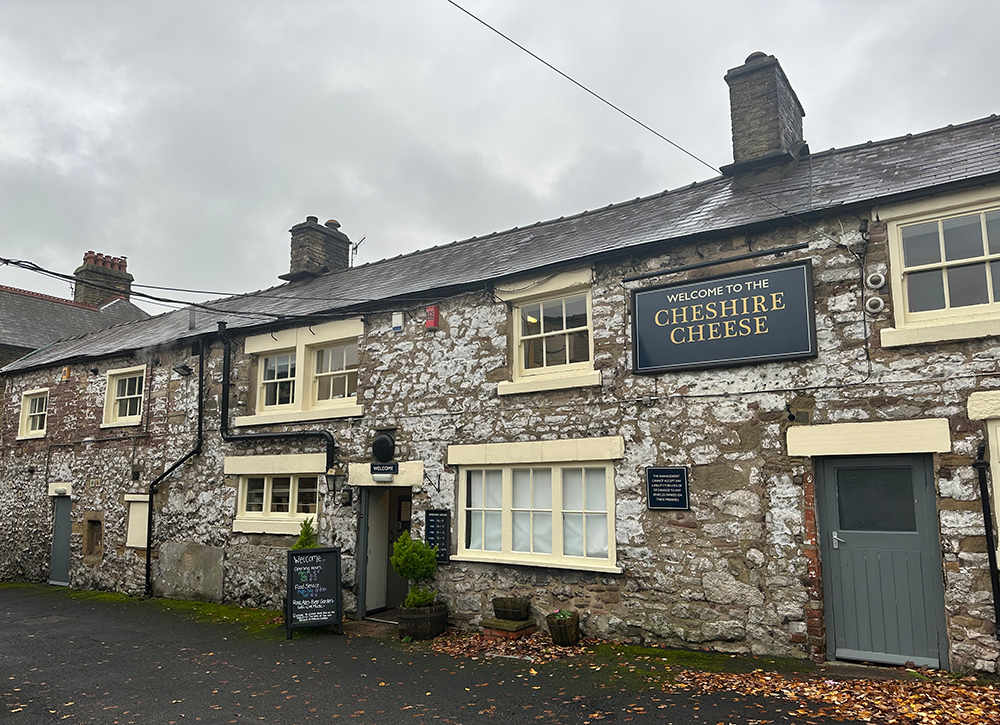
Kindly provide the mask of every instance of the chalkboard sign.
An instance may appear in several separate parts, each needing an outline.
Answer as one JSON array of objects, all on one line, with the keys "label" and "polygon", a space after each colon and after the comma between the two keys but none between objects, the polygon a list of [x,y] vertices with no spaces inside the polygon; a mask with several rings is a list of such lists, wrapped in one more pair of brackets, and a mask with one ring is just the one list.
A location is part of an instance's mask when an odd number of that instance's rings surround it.
[{"label": "chalkboard sign", "polygon": [[646,471],[647,485],[647,509],[685,510],[689,508],[689,495],[688,472],[687,467],[648,467]]},{"label": "chalkboard sign", "polygon": [[425,521],[425,539],[427,544],[431,546],[437,546],[437,563],[446,564],[450,559],[450,538],[451,530],[449,510],[427,510]]},{"label": "chalkboard sign", "polygon": [[292,638],[292,630],[296,628],[335,625],[339,634],[343,634],[341,574],[341,551],[339,547],[291,550],[287,551],[287,590],[285,619],[288,640]]}]

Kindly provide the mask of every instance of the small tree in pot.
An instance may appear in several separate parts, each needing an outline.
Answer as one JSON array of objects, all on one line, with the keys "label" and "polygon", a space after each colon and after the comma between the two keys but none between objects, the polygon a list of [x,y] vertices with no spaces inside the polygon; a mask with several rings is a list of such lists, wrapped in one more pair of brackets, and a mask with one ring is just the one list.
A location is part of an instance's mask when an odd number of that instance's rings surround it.
[{"label": "small tree in pot", "polygon": [[399,611],[399,638],[422,639],[430,639],[441,633],[447,627],[447,606],[443,604],[435,604],[436,592],[428,587],[421,586],[420,582],[426,581],[432,578],[437,568],[437,546],[432,547],[420,539],[413,539],[408,531],[404,531],[394,543],[390,562],[397,574],[409,582],[409,590],[403,606]]}]

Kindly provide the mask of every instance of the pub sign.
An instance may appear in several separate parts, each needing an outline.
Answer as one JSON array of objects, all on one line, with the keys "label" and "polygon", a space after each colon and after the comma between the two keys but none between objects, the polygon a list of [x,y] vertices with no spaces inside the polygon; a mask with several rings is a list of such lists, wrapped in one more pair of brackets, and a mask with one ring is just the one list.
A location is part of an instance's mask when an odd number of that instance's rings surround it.
[{"label": "pub sign", "polygon": [[632,297],[633,349],[633,373],[646,373],[725,366],[814,357],[817,353],[812,283],[811,259],[798,262],[633,291]]}]

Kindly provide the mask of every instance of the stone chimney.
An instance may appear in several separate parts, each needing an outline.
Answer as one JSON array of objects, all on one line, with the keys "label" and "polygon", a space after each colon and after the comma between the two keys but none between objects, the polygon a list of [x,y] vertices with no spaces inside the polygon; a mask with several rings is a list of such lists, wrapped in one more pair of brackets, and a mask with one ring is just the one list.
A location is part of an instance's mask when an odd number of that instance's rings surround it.
[{"label": "stone chimney", "polygon": [[308,216],[305,222],[296,225],[290,229],[291,237],[290,272],[278,277],[283,280],[294,282],[312,278],[328,272],[337,272],[349,269],[351,240],[339,230],[340,225],[338,221],[331,219],[321,226],[316,216]]},{"label": "stone chimney", "polygon": [[127,257],[116,257],[88,251],[83,258],[83,264],[75,270],[74,276],[77,280],[74,289],[74,302],[98,306],[112,299],[121,298],[129,300],[133,276],[127,272]]},{"label": "stone chimney", "polygon": [[761,170],[796,161],[809,152],[804,140],[802,120],[805,113],[796,95],[776,58],[756,51],[748,57],[743,65],[728,71],[725,79],[730,88],[730,95],[734,164],[722,168],[723,173],[728,176]]}]

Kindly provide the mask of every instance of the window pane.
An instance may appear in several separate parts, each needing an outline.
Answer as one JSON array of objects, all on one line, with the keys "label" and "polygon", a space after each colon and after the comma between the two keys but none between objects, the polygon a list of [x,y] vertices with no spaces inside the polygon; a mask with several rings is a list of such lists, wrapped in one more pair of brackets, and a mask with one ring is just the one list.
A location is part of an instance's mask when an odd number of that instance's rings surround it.
[{"label": "window pane", "polygon": [[127,407],[128,409],[127,416],[131,417],[139,415],[139,408],[140,398],[131,398],[127,400]]},{"label": "window pane", "polygon": [[569,363],[585,362],[590,359],[589,338],[589,330],[582,330],[570,334],[568,337],[569,343]]},{"label": "window pane", "polygon": [[118,398],[124,397],[127,393],[127,387],[126,389],[127,381],[123,378],[119,378],[116,382],[116,392],[115,397]]},{"label": "window pane", "polygon": [[139,378],[131,377],[126,380],[127,386],[127,395],[132,396],[136,395],[138,391],[138,386]]},{"label": "window pane", "polygon": [[346,379],[343,375],[338,375],[333,378],[333,390],[332,395],[334,399],[346,397]]},{"label": "window pane", "polygon": [[982,263],[950,268],[947,271],[948,276],[950,307],[958,307],[989,303],[986,276],[986,265]]},{"label": "window pane", "polygon": [[1000,297],[1000,261],[989,264],[992,278],[993,295],[994,300],[995,302]]},{"label": "window pane", "polygon": [[466,548],[478,550],[482,550],[483,546],[482,529],[482,511],[469,511],[467,514],[466,537]]},{"label": "window pane", "polygon": [[328,349],[320,349],[316,351],[316,372],[317,374],[329,372],[329,353]]},{"label": "window pane", "polygon": [[536,338],[524,341],[524,365],[525,369],[529,369],[538,368],[543,366],[543,357],[544,343],[543,339]]},{"label": "window pane", "polygon": [[299,513],[316,513],[318,500],[318,486],[316,477],[299,477],[298,481],[297,500],[296,511]]},{"label": "window pane", "polygon": [[498,470],[489,470],[485,472],[485,507],[488,508],[498,509],[502,507],[502,471]]},{"label": "window pane", "polygon": [[272,490],[270,512],[285,513],[289,512],[291,481],[289,477],[276,477],[272,479]]},{"label": "window pane", "polygon": [[358,347],[356,342],[348,344],[344,349],[345,359],[345,368],[354,368],[358,367]]},{"label": "window pane", "polygon": [[540,305],[535,304],[531,305],[527,305],[521,308],[522,336],[536,335],[541,332],[540,319],[541,315],[540,310]]},{"label": "window pane", "polygon": [[536,512],[532,514],[533,532],[533,551],[536,553],[544,553],[548,554],[552,553],[552,516],[550,512]]},{"label": "window pane", "polygon": [[566,364],[567,360],[566,355],[566,335],[557,335],[544,338],[545,346],[545,367],[554,366]]},{"label": "window pane", "polygon": [[568,511],[582,511],[584,507],[583,504],[583,473],[582,469],[576,468],[567,468],[562,470],[563,482],[562,490],[563,496],[562,509]]},{"label": "window pane", "polygon": [[128,417],[128,409],[129,399],[123,399],[118,402],[118,410],[117,417],[121,418]]},{"label": "window pane", "polygon": [[277,388],[276,384],[267,384],[265,387],[265,406],[272,406],[277,404]]},{"label": "window pane", "polygon": [[929,310],[945,309],[942,270],[938,269],[921,272],[906,275],[908,304],[910,313]]},{"label": "window pane", "polygon": [[986,213],[986,222],[989,250],[989,254],[1000,254],[1000,210]]},{"label": "window pane", "polygon": [[270,380],[274,380],[276,376],[276,358],[272,357],[265,357],[264,362],[264,371],[263,378],[265,381]]},{"label": "window pane", "polygon": [[929,222],[902,228],[902,235],[904,258],[904,266],[910,267],[940,262],[940,247],[937,222]]},{"label": "window pane", "polygon": [[512,472],[512,507],[515,509],[527,509],[531,507],[531,472],[527,469],[514,469]]},{"label": "window pane", "polygon": [[524,511],[514,511],[512,514],[512,548],[514,551],[525,552],[531,551],[530,544],[531,537],[530,535],[531,513]]},{"label": "window pane", "polygon": [[352,372],[347,374],[347,393],[348,397],[352,397],[356,396],[358,376],[358,372]]},{"label": "window pane", "polygon": [[500,551],[502,540],[502,515],[500,511],[486,511],[484,514],[484,549],[491,551]]},{"label": "window pane", "polygon": [[44,413],[46,406],[47,397],[43,396],[37,396],[30,399],[29,413],[35,414]]},{"label": "window pane", "polygon": [[586,514],[586,556],[598,558],[607,558],[608,554],[608,546],[607,521],[606,514]]},{"label": "window pane", "polygon": [[607,511],[606,499],[605,469],[586,469],[585,474],[586,511]]},{"label": "window pane", "polygon": [[277,404],[282,405],[289,404],[293,401],[294,382],[280,382],[276,384],[277,390]]},{"label": "window pane", "polygon": [[287,356],[278,356],[276,363],[276,377],[280,379],[287,379],[289,376],[289,361]]},{"label": "window pane", "polygon": [[569,556],[584,556],[583,524],[583,515],[578,513],[563,513],[563,554]]},{"label": "window pane", "polygon": [[532,508],[546,510],[551,508],[551,469],[533,469]]},{"label": "window pane", "polygon": [[264,478],[248,478],[247,483],[246,512],[263,512],[264,490]]},{"label": "window pane", "polygon": [[328,376],[318,378],[317,400],[329,400],[332,396],[332,379]]},{"label": "window pane", "polygon": [[555,300],[543,303],[543,332],[550,332],[564,329],[563,304],[563,300]]},{"label": "window pane", "polygon": [[478,509],[483,508],[483,471],[468,471],[468,488],[467,495],[468,507]]},{"label": "window pane", "polygon": [[944,220],[943,227],[946,260],[952,260],[983,256],[984,252],[982,236],[981,217],[976,215]]},{"label": "window pane", "polygon": [[855,531],[916,531],[915,511],[911,469],[904,467],[894,468],[874,468],[840,469],[836,472],[838,505],[841,529]]},{"label": "window pane", "polygon": [[573,297],[566,299],[565,303],[566,319],[566,328],[571,329],[587,326],[587,315],[586,294],[581,296]]}]

